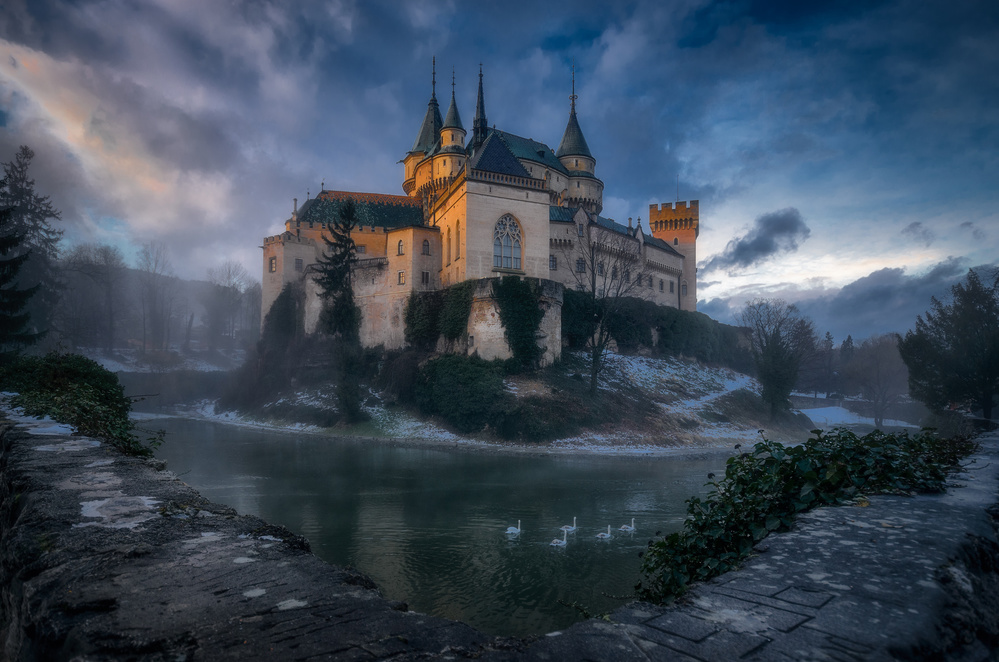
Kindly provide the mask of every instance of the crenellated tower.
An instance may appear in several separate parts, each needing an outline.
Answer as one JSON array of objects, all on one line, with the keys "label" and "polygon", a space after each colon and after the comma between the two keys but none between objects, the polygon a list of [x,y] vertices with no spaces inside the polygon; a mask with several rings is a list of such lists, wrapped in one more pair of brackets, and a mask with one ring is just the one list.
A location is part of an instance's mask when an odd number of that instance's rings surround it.
[{"label": "crenellated tower", "polygon": [[650,205],[649,224],[653,236],[664,241],[684,256],[683,274],[680,282],[679,301],[680,308],[684,310],[696,310],[696,241],[699,234],[699,200],[694,200],[687,202],[666,203]]}]

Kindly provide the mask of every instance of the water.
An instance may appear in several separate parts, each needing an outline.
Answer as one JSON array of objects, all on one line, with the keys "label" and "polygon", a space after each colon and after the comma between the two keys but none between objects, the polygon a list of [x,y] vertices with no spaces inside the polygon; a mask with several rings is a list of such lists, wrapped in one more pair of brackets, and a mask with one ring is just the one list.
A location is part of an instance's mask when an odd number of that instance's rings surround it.
[{"label": "water", "polygon": [[[542,633],[566,627],[580,618],[577,611],[558,602],[578,603],[594,614],[611,610],[625,601],[611,596],[628,596],[640,578],[638,555],[655,532],[678,530],[685,513],[684,499],[703,492],[707,474],[724,470],[724,456],[693,458],[642,458],[507,455],[473,451],[401,447],[383,443],[247,429],[199,421],[172,419],[161,422],[168,431],[167,441],[157,452],[181,478],[209,499],[282,525],[308,538],[316,555],[338,565],[354,567],[372,577],[388,598],[407,602],[413,610],[463,621],[488,633],[519,636]],[[569,535],[567,548],[553,548],[549,544],[576,515],[579,531]],[[616,531],[634,517],[637,532],[632,535]],[[523,533],[512,538],[503,533],[520,519]],[[612,526],[613,539],[601,542],[594,536]]]}]

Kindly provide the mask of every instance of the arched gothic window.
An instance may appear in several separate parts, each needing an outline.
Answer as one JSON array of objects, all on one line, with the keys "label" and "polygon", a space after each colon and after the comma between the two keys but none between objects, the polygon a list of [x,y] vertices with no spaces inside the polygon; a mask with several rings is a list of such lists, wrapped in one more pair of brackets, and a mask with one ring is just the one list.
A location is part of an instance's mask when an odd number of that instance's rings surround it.
[{"label": "arched gothic window", "polygon": [[460,225],[456,225],[455,257],[456,260],[461,257],[461,234]]},{"label": "arched gothic window", "polygon": [[424,239],[422,243],[422,255],[431,255],[430,244],[429,240]]},{"label": "arched gothic window", "polygon": [[446,264],[451,264],[451,231],[448,227],[446,234]]},{"label": "arched gothic window", "polygon": [[400,255],[404,255],[404,244],[403,240],[399,240],[397,248],[397,254]]},{"label": "arched gothic window", "polygon": [[521,257],[522,243],[520,227],[515,219],[511,215],[507,214],[500,218],[495,227],[494,234],[494,267],[512,269],[521,269]]}]

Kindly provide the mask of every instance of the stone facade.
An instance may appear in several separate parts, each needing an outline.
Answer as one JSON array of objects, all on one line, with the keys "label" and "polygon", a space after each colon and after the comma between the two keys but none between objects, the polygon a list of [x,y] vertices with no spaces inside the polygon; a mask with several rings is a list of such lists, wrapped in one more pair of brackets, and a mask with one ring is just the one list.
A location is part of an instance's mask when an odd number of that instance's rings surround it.
[{"label": "stone facade", "polygon": [[263,240],[263,310],[265,314],[285,284],[304,279],[306,294],[306,331],[314,332],[322,304],[309,273],[325,246],[323,236],[346,200],[354,200],[360,225],[351,233],[359,252],[352,283],[362,314],[362,344],[397,349],[405,346],[404,317],[406,302],[412,292],[435,290],[468,280],[478,280],[464,348],[451,348],[490,359],[509,357],[490,284],[492,279],[512,275],[540,280],[546,314],[538,335],[546,364],[559,358],[561,347],[560,319],[563,287],[591,292],[599,296],[635,296],[686,310],[696,310],[696,240],[698,233],[698,201],[650,206],[649,235],[639,221],[625,225],[601,216],[604,183],[596,177],[596,164],[579,126],[573,93],[568,124],[557,151],[541,143],[487,126],[481,72],[472,134],[467,142],[453,91],[446,118],[442,118],[434,90],[415,143],[403,161],[403,196],[323,190],[286,220],[284,233]]}]

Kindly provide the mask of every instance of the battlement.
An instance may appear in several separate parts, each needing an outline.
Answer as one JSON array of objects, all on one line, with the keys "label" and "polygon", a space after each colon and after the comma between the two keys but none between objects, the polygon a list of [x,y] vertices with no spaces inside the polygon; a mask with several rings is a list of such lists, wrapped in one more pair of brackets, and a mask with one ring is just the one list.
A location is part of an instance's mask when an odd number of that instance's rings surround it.
[{"label": "battlement", "polygon": [[315,240],[307,237],[298,235],[287,231],[279,235],[269,236],[264,238],[264,247],[275,244],[294,243],[315,245]]},{"label": "battlement", "polygon": [[650,220],[671,220],[692,218],[697,219],[699,215],[699,200],[693,200],[689,201],[677,201],[674,208],[674,203],[650,204]]}]

